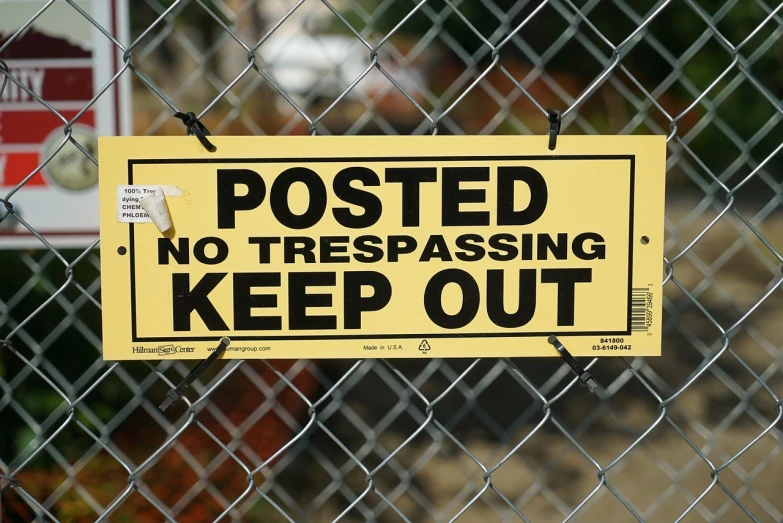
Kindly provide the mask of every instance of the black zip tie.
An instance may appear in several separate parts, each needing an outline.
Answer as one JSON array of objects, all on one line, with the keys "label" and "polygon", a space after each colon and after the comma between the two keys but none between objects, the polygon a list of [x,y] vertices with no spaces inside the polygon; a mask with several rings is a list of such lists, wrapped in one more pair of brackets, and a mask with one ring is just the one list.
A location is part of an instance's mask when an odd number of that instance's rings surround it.
[{"label": "black zip tie", "polygon": [[197,365],[183,380],[176,388],[170,390],[167,394],[164,400],[159,407],[160,411],[165,411],[170,405],[182,397],[191,383],[202,374],[210,364],[223,354],[230,341],[228,337],[223,337],[215,351]]},{"label": "black zip tie", "polygon": [[210,152],[214,152],[218,149],[205,137],[211,135],[211,134],[196,116],[193,112],[184,113],[180,112],[175,112],[174,117],[182,120],[187,129],[188,135],[195,135],[201,143],[204,148]]},{"label": "black zip tie", "polygon": [[548,342],[556,348],[560,355],[571,368],[583,385],[587,386],[594,393],[598,386],[597,383],[589,372],[582,368],[580,364],[576,360],[557,338],[557,337],[553,335],[548,337]]},{"label": "black zip tie", "polygon": [[549,150],[555,150],[556,146],[557,137],[560,132],[562,117],[561,112],[556,110],[548,110],[548,118],[550,123],[549,138],[549,144],[548,146]]}]

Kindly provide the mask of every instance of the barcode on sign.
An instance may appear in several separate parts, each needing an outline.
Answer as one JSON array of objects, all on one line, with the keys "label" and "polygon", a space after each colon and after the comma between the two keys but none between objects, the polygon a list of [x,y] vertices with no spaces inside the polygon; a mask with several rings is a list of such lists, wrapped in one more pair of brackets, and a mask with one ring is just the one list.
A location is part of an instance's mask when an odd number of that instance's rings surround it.
[{"label": "barcode on sign", "polygon": [[651,300],[648,301],[649,293],[648,288],[632,288],[631,313],[631,331],[648,331],[650,325],[652,321],[652,311],[648,308]]}]

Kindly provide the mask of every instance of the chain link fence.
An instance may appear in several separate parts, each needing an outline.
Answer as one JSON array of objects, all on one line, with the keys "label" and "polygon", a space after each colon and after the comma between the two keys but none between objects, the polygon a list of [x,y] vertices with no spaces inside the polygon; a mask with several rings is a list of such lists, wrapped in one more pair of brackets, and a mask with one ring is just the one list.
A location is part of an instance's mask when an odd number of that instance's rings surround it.
[{"label": "chain link fence", "polygon": [[[0,58],[31,26],[67,7],[101,32],[101,45],[121,51],[116,70],[90,103],[68,117],[0,61],[1,88],[23,91],[60,119],[63,138],[55,152],[14,186],[2,188],[1,221],[33,232],[38,248],[0,253],[0,505],[4,521],[438,521],[783,521],[781,437],[783,330],[780,326],[783,162],[783,5],[765,0],[320,0],[130,0],[130,39],[119,39],[113,27],[99,26],[82,0],[50,0],[15,32],[0,35]],[[134,134],[183,134],[175,111],[194,111],[213,134],[526,134],[547,132],[547,109],[563,110],[563,134],[667,134],[668,141],[663,354],[660,358],[605,358],[582,361],[601,386],[591,394],[560,359],[245,361],[218,362],[191,386],[187,399],[162,413],[156,406],[195,364],[183,362],[103,362],[101,352],[98,238],[85,250],[57,249],[14,208],[15,194],[42,174],[45,163],[71,146],[95,164],[95,153],[79,143],[73,131],[83,114],[119,80],[132,80]],[[0,19],[10,4],[0,0]]]}]

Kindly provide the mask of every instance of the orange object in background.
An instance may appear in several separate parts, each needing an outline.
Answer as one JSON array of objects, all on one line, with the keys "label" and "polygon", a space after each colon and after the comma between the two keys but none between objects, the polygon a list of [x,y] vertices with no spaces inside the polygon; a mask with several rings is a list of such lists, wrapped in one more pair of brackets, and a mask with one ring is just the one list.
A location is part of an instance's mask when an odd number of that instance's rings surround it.
[{"label": "orange object in background", "polygon": [[[176,441],[169,445],[157,459],[138,474],[137,483],[140,489],[160,502],[180,522],[213,521],[224,509],[208,491],[195,488],[200,476],[183,455],[210,471],[205,479],[231,502],[248,488],[247,473],[197,424],[200,423],[238,456],[251,470],[269,458],[299,433],[308,421],[308,404],[287,384],[275,395],[269,396],[249,379],[242,369],[238,369],[210,395],[210,401],[228,420],[218,419],[209,414],[209,409],[200,409],[195,419]],[[143,406],[139,406],[110,436],[112,449],[119,450],[139,465],[159,448],[169,437],[156,422],[151,421]],[[107,508],[128,486],[128,472],[105,451],[101,451],[73,478],[100,504]],[[46,500],[68,477],[61,467],[55,466],[50,469],[22,470],[15,478],[21,486],[37,500]],[[110,516],[111,521],[158,522],[164,517],[143,495],[132,491]],[[58,519],[76,522],[94,521],[97,516],[77,490],[72,488],[48,510]],[[36,516],[21,495],[3,489],[3,521],[30,521]],[[287,378],[301,394],[313,401],[319,388],[316,377],[304,365],[299,372]],[[269,391],[279,387],[280,379],[263,361],[247,361],[242,364],[254,379],[260,379]],[[286,374],[297,364],[297,360],[280,360],[273,363],[278,372]],[[282,408],[300,425],[295,431],[277,413]],[[183,415],[184,403],[175,403],[169,411],[183,418],[177,427],[188,418]],[[254,423],[251,418],[266,401],[269,407]],[[236,440],[225,428],[231,425],[238,427]],[[257,486],[264,481],[260,473],[254,476]],[[284,453],[266,466],[272,468]],[[221,465],[214,467],[215,460],[226,459]],[[188,396],[192,400],[197,396],[191,391]],[[179,504],[183,505],[178,512],[174,512]]]}]

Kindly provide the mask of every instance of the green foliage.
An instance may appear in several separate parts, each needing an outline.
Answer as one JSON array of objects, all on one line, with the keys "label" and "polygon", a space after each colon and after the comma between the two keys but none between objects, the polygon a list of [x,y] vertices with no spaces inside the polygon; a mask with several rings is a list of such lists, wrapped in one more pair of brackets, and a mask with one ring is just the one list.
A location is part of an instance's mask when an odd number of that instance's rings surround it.
[{"label": "green foliage", "polygon": [[[37,433],[30,424],[40,425],[50,418],[64,419],[67,408],[66,402],[49,384],[27,366],[19,356],[32,361],[41,350],[39,346],[31,346],[25,341],[31,338],[42,344],[49,336],[56,335],[57,339],[45,352],[46,357],[69,383],[75,383],[90,361],[101,358],[100,354],[74,326],[62,330],[63,322],[69,323],[73,319],[67,309],[70,305],[55,300],[38,314],[31,316],[39,306],[51,297],[66,280],[65,269],[62,263],[47,251],[24,251],[2,250],[0,254],[0,303],[13,302],[11,314],[5,315],[0,307],[0,338],[6,338],[11,330],[23,319],[30,318],[23,328],[24,335],[18,334],[10,339],[14,348],[0,347],[0,377],[6,382],[16,382],[10,392],[12,404],[0,409],[0,457],[7,463],[21,454],[33,438],[45,439],[50,433]],[[82,297],[78,290],[69,285],[63,293],[65,299],[73,304],[81,304],[73,316],[86,327],[100,336],[100,310]],[[99,269],[89,259],[74,268],[74,278],[86,287],[99,276]],[[104,397],[96,402],[115,413],[123,404]],[[61,253],[66,260],[74,260],[81,252],[65,250]],[[57,378],[42,368],[45,374],[63,389],[65,384],[58,382]],[[17,409],[29,416],[28,421],[17,413]]]},{"label": "green foliage", "polygon": [[[133,9],[130,9],[130,20],[131,32],[134,38],[139,35],[150,26],[168,9],[174,4],[176,0],[160,0],[154,3],[136,2]],[[213,18],[206,9],[194,1],[187,1],[180,4],[170,12],[165,22],[161,22],[160,27],[165,27],[166,23],[173,22],[184,27],[198,27],[216,23]],[[213,13],[221,18],[223,22],[227,22],[213,0],[203,0],[203,4]]]},{"label": "green foliage", "polygon": [[[713,174],[734,183],[749,172],[745,167],[731,176],[743,145],[758,133],[776,113],[775,108],[752,83],[762,86],[778,104],[783,97],[783,50],[780,25],[772,19],[751,37],[770,13],[758,2],[740,1],[727,7],[725,0],[698,0],[696,10],[684,2],[671,2],[622,50],[621,63],[673,118],[679,116],[709,88],[707,95],[678,121],[678,133],[699,157],[705,159]],[[501,65],[518,64],[525,69],[540,66],[574,98],[587,87],[612,63],[612,48],[627,40],[661,3],[641,0],[634,2],[597,2],[587,11],[585,1],[576,3],[586,14],[589,24],[567,7],[549,2],[500,51]],[[474,33],[477,29],[492,45],[497,45],[541,4],[517,0],[467,1],[451,2],[471,25],[473,29],[443,0],[428,1],[414,14],[408,17],[418,1],[400,0],[380,4],[371,0],[357,0],[360,7],[348,11],[345,16],[356,29],[378,41],[404,20],[393,38],[428,42],[427,47],[437,49],[449,56],[456,69],[463,69],[476,62],[476,76],[490,64],[492,50]],[[635,106],[618,107],[626,102],[616,94],[605,100],[599,92],[592,95],[579,111],[598,133],[615,133],[640,109]],[[776,145],[770,137],[783,131],[775,128],[749,151],[757,163],[766,158]],[[770,187],[755,178],[743,191],[748,198],[771,199]],[[611,75],[642,101],[647,98],[617,67]],[[696,189],[679,171],[669,178],[669,185],[679,190]],[[668,133],[667,118],[653,107],[646,112]],[[619,126],[605,116],[614,109],[628,116]],[[768,173],[781,172],[783,160],[774,157],[768,164]],[[731,48],[745,41],[735,64]],[[348,33],[342,22],[335,22],[334,30]],[[481,90],[477,90],[462,101],[465,106]],[[647,126],[639,126],[634,132],[650,132]],[[709,173],[696,169],[710,183]],[[607,81],[602,89],[615,93]],[[609,98],[618,108],[607,108]],[[728,68],[729,72],[717,84],[716,81]],[[524,114],[516,115],[523,121],[528,121]],[[744,75],[752,75],[753,83]]]}]

